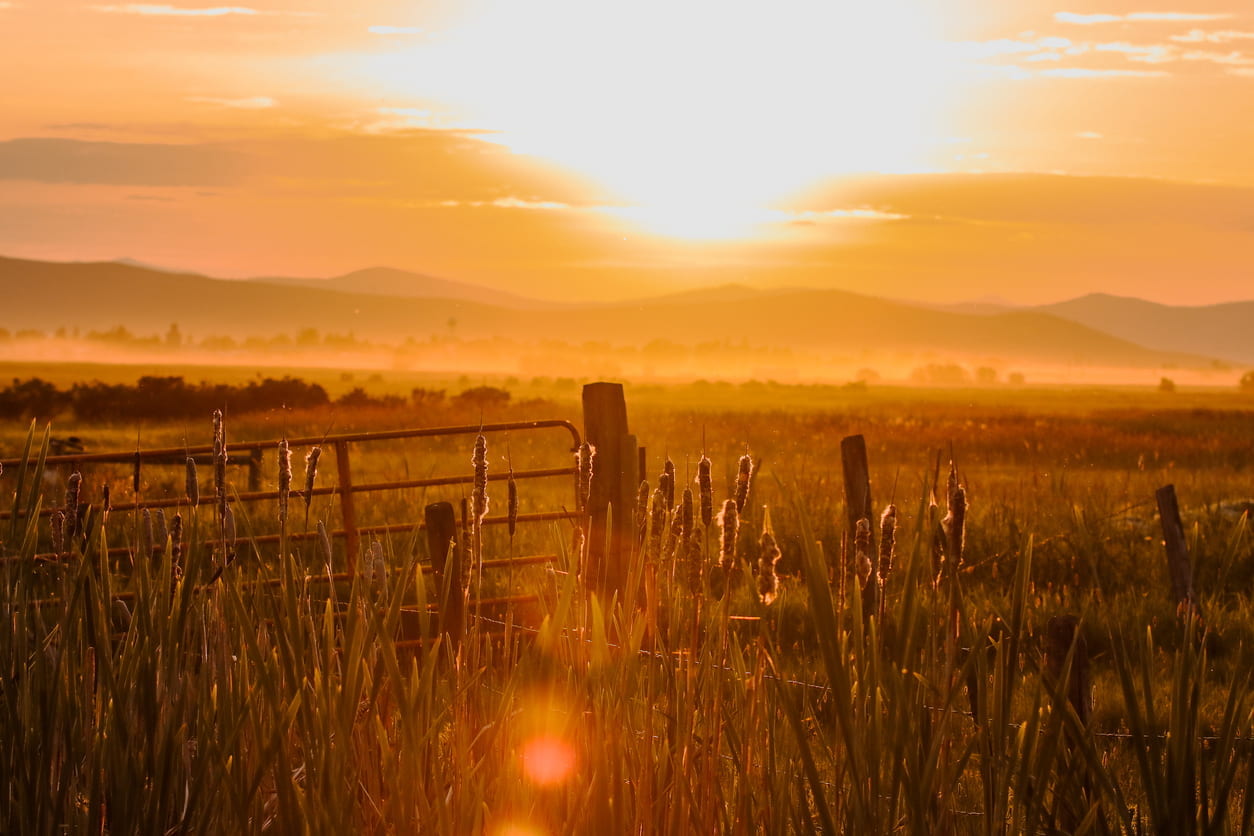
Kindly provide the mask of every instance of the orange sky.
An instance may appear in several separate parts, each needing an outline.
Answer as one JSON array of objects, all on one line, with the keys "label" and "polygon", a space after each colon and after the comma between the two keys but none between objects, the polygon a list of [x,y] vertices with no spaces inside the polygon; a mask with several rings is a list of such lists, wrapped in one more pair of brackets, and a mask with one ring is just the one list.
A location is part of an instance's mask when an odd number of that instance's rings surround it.
[{"label": "orange sky", "polygon": [[380,263],[552,298],[614,298],[716,282],[835,287],[893,297],[948,301],[990,297],[1044,303],[1096,290],[1194,304],[1254,297],[1254,9],[1245,0],[1057,3],[978,0],[738,3],[727,0],[596,2],[589,0],[408,0],[171,0],[167,3],[0,0],[0,254],[57,260],[129,258],[222,275],[331,275]]}]

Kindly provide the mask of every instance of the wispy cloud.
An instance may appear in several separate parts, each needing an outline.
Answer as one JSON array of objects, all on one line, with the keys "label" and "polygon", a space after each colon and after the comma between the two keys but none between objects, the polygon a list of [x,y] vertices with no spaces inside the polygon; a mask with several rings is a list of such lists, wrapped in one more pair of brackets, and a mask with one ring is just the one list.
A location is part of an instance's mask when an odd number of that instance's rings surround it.
[{"label": "wispy cloud", "polygon": [[422,27],[406,26],[374,25],[369,27],[368,31],[374,34],[385,35],[414,35],[421,34],[424,30]]},{"label": "wispy cloud", "polygon": [[1091,25],[1122,22],[1178,22],[1211,21],[1232,18],[1233,14],[1225,13],[1163,12],[1135,12],[1124,14],[1096,13],[1087,14],[1068,12],[1057,12],[1054,16],[1055,22],[1080,25]]},{"label": "wispy cloud", "polygon": [[1049,78],[1135,78],[1165,77],[1170,74],[1164,71],[1081,68],[1051,68],[1038,71],[1036,75]]},{"label": "wispy cloud", "polygon": [[268,109],[277,106],[277,101],[269,97],[264,97],[239,98],[189,97],[188,102],[202,103],[237,109],[252,110]]},{"label": "wispy cloud", "polygon": [[1105,137],[1102,133],[1094,131],[1083,131],[1075,133],[1075,137],[1083,139],[1094,140],[1102,139]]},{"label": "wispy cloud", "polygon": [[1181,43],[1201,43],[1222,44],[1245,40],[1254,40],[1254,32],[1227,30],[1213,31],[1209,32],[1199,29],[1194,29],[1184,35],[1170,35],[1170,40]]},{"label": "wispy cloud", "polygon": [[0,2],[0,11],[5,10],[16,8],[15,4],[11,2]]},{"label": "wispy cloud", "polygon": [[193,16],[216,17],[231,15],[255,16],[263,13],[253,8],[231,6],[200,8],[185,8],[166,5],[134,4],[97,6],[91,7],[96,11],[107,13],[127,14],[157,16]]},{"label": "wispy cloud", "polygon": [[1254,78],[1254,68],[1244,67],[1230,67],[1225,71],[1230,75],[1249,78]]}]

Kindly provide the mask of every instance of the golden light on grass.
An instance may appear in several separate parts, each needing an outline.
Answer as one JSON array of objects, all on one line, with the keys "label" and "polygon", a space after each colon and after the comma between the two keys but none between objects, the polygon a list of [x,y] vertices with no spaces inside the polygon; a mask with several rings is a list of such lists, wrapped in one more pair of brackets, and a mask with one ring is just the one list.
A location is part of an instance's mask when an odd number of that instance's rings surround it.
[{"label": "golden light on grass", "polygon": [[547,831],[532,825],[522,822],[507,822],[487,831],[492,836],[547,836]]},{"label": "golden light on grass", "polygon": [[573,773],[577,760],[576,752],[573,746],[559,736],[542,733],[525,741],[521,749],[521,757],[524,774],[533,783],[542,787],[552,787],[564,783]]}]

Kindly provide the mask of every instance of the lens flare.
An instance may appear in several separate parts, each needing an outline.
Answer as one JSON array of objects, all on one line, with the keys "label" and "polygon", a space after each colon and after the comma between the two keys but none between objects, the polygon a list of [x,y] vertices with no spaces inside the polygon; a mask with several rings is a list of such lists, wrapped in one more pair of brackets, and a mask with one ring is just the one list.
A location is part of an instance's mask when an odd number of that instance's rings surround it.
[{"label": "lens flare", "polygon": [[524,774],[534,783],[541,786],[555,786],[564,782],[572,774],[576,761],[576,754],[572,746],[556,736],[543,735],[532,738],[523,744],[521,755]]}]

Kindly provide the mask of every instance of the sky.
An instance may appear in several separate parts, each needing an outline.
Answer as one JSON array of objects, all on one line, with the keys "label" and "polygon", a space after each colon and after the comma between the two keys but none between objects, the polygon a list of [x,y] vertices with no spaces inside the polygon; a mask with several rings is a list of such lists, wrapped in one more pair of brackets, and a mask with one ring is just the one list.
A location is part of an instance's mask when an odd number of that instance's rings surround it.
[{"label": "sky", "polygon": [[1189,305],[1254,298],[1254,6],[1246,0],[1021,0],[778,0],[769,4],[716,0],[357,0],[171,0],[165,3],[0,0],[0,255],[51,260],[132,260],[221,276],[329,276],[380,264],[552,299],[615,299],[713,284],[831,287],[887,297],[942,302],[993,299],[1036,304],[1100,291]]}]

